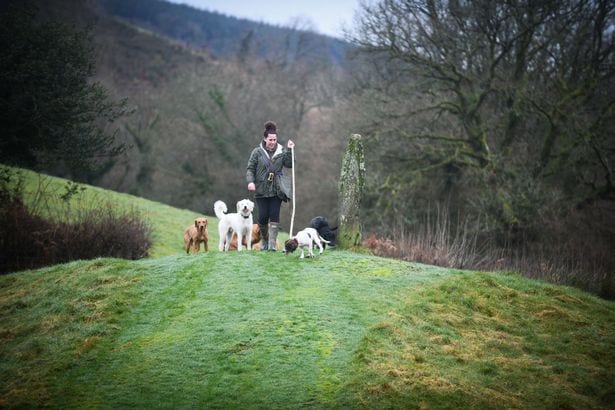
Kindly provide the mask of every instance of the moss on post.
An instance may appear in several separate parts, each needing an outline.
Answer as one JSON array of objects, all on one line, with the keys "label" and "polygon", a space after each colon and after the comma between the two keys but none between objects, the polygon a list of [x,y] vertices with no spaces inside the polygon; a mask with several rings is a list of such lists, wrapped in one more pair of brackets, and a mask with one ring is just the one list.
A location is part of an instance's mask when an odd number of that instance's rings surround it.
[{"label": "moss on post", "polygon": [[351,134],[347,149],[343,157],[341,170],[339,192],[339,212],[338,245],[342,248],[348,249],[357,247],[361,245],[361,228],[359,212],[364,184],[364,152],[360,134]]}]

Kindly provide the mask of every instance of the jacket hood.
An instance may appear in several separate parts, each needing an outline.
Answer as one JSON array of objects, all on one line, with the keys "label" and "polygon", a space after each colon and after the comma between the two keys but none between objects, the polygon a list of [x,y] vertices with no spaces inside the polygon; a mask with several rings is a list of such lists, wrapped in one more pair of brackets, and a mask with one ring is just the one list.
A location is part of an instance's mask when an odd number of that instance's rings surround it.
[{"label": "jacket hood", "polygon": [[[277,146],[272,158],[277,156],[283,153],[283,146],[279,143],[277,143]],[[264,148],[263,144],[260,144],[260,149],[262,149],[268,156],[269,154],[269,152]]]}]

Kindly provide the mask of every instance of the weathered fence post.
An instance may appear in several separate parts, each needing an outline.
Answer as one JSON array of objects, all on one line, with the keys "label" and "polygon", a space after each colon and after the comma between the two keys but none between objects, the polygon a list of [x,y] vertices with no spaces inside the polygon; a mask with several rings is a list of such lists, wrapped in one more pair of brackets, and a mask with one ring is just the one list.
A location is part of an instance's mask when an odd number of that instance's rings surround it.
[{"label": "weathered fence post", "polygon": [[363,146],[360,134],[351,134],[347,149],[343,157],[341,170],[339,192],[339,213],[338,246],[346,249],[356,247],[361,245],[361,226],[359,214],[361,200],[364,183],[364,155]]}]

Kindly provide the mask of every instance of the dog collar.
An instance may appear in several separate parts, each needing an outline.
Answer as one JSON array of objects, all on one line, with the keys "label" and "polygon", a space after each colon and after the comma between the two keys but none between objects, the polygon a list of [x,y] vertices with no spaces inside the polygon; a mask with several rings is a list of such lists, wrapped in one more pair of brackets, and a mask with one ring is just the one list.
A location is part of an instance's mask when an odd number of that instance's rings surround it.
[{"label": "dog collar", "polygon": [[243,215],[242,216],[244,219],[248,219],[249,218],[249,214],[248,216],[243,216]]}]

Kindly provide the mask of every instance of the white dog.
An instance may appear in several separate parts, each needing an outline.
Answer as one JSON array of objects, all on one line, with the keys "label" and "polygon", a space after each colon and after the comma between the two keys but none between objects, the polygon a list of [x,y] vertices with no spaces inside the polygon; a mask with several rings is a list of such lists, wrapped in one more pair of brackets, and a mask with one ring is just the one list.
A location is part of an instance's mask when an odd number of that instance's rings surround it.
[{"label": "white dog", "polygon": [[314,242],[320,249],[319,254],[323,253],[323,243],[329,244],[330,242],[322,238],[314,228],[305,228],[304,230],[300,231],[293,237],[285,241],[285,250],[286,254],[294,252],[299,246],[301,249],[301,254],[300,258],[304,258],[304,248],[307,247],[308,251],[308,257],[314,257],[313,250],[313,246]]},{"label": "white dog", "polygon": [[227,213],[227,207],[225,203],[219,200],[215,202],[214,209],[216,216],[219,220],[219,251],[228,251],[230,244],[233,231],[237,234],[238,251],[242,251],[242,241],[244,236],[246,236],[247,249],[251,251],[253,218],[252,214],[254,207],[254,203],[246,198],[237,202],[237,213]]}]

